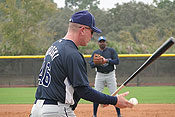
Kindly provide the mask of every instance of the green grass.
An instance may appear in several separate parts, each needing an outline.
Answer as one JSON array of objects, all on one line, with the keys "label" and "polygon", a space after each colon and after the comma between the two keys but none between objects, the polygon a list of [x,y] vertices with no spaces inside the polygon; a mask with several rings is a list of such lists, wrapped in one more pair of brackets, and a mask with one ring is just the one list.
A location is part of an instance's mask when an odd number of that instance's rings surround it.
[{"label": "green grass", "polygon": [[[127,91],[128,91],[131,93],[125,98],[130,99],[131,97],[135,97],[140,101],[138,102],[143,104],[145,103],[149,104],[154,103],[165,103],[170,104],[174,103],[175,105],[175,86],[160,86],[158,87],[126,87],[121,90],[120,93]],[[35,95],[36,88],[0,88],[0,104],[31,104],[34,102],[35,98],[34,99]],[[79,103],[91,103],[91,102],[81,99]],[[108,88],[105,88],[104,91],[104,93],[109,94]]]},{"label": "green grass", "polygon": [[34,103],[35,98],[35,94],[36,88],[0,88],[0,104],[30,104]]}]

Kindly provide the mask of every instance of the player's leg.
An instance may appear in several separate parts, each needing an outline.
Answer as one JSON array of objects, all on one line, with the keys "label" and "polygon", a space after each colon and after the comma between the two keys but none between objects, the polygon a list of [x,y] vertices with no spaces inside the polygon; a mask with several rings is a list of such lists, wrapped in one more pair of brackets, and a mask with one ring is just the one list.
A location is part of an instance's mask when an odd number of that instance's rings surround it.
[{"label": "player's leg", "polygon": [[110,94],[111,94],[116,91],[117,87],[116,76],[115,78],[116,74],[115,76],[115,70],[113,70],[113,71],[107,74],[105,80],[106,78],[107,87],[109,88]]},{"label": "player's leg", "polygon": [[37,101],[33,106],[31,112],[30,117],[40,117],[41,115],[42,109],[44,102],[44,100],[39,100],[41,101]]},{"label": "player's leg", "polygon": [[99,104],[97,103],[93,103],[93,117],[97,117],[97,113]]},{"label": "player's leg", "polygon": [[98,72],[96,73],[95,82],[95,89],[98,91],[102,92],[104,88],[104,83],[105,79],[104,74]]},{"label": "player's leg", "polygon": [[[95,80],[95,89],[98,91],[102,92],[104,88],[104,75],[101,73],[97,72]],[[96,117],[97,117],[97,113],[99,104],[97,103],[93,103],[93,116]]]},{"label": "player's leg", "polygon": [[[34,104],[32,108],[31,113],[29,117],[35,117],[39,116],[40,109],[36,107],[36,104]],[[37,112],[37,110],[38,110],[38,111]]]},{"label": "player's leg", "polygon": [[59,104],[57,105],[44,105],[42,110],[44,113],[43,112],[43,117],[76,117],[76,114],[75,116],[74,112],[70,106],[71,105],[65,104]]},{"label": "player's leg", "polygon": [[[117,84],[116,79],[115,70],[111,72],[110,72],[106,78],[107,86],[109,89],[111,95],[117,88]],[[121,117],[120,108],[115,107],[118,117]]]},{"label": "player's leg", "polygon": [[115,107],[118,117],[122,117],[121,116],[120,108],[116,107]]}]

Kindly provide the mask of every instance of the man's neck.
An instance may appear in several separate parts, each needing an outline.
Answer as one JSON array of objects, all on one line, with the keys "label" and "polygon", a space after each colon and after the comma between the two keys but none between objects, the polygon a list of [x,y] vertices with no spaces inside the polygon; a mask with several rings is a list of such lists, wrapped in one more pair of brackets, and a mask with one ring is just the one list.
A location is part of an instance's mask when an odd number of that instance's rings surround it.
[{"label": "man's neck", "polygon": [[103,51],[107,48],[105,47],[106,48],[101,49],[103,48],[100,48],[101,51]]},{"label": "man's neck", "polygon": [[79,43],[77,39],[77,36],[71,33],[67,33],[65,37],[64,38],[64,39],[73,41],[78,48],[79,44]]}]

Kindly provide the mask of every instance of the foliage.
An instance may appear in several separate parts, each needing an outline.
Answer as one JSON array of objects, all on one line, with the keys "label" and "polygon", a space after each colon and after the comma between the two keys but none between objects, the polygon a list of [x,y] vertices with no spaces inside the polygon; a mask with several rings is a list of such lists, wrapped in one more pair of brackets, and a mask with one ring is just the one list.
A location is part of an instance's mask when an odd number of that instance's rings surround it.
[{"label": "foliage", "polygon": [[1,40],[1,55],[10,55],[31,54],[36,54],[42,50],[47,45],[48,41],[46,38],[51,35],[49,35],[46,31],[46,27],[44,25],[50,15],[52,15],[56,7],[54,4],[49,3],[49,1],[42,2],[41,0],[29,0],[31,1],[25,0],[21,0],[19,6],[19,0],[6,0],[6,2],[0,4],[0,9],[2,12],[1,18],[2,17],[1,21],[1,25],[0,29],[2,37]]},{"label": "foliage", "polygon": [[[170,37],[175,37],[175,1],[165,0],[154,0],[152,5],[145,4],[141,2],[132,1],[127,3],[121,4],[116,4],[115,7],[107,10],[101,9],[98,6],[100,2],[99,0],[65,0],[66,7],[60,9],[56,8],[56,4],[51,0],[0,0],[0,55],[25,55],[44,54],[49,46],[55,41],[63,37],[67,33],[67,29],[70,16],[76,11],[83,10],[89,10],[95,17],[96,22],[96,26],[103,31],[101,35],[94,34],[91,42],[85,47],[79,47],[79,51],[85,54],[91,54],[94,50],[98,49],[97,41],[98,37],[102,35],[106,36],[108,42],[108,46],[115,48],[118,53],[121,54],[153,53],[164,41]],[[175,53],[175,46],[169,49],[167,53]]]},{"label": "foliage", "polygon": [[56,40],[57,40],[65,35],[67,31],[68,23],[70,17],[73,13],[70,9],[66,8],[64,9],[62,9],[57,12],[51,17],[49,19],[46,25],[47,29],[48,32],[52,34],[53,34],[53,39]]},{"label": "foliage", "polygon": [[79,50],[81,50],[81,53],[84,54],[92,54],[92,50],[96,50],[99,49],[97,42],[92,41],[90,42],[89,42],[87,46],[81,47],[79,47]]},{"label": "foliage", "polygon": [[94,8],[98,8],[97,5],[99,4],[99,0],[65,0],[65,6],[71,9],[87,9]]}]

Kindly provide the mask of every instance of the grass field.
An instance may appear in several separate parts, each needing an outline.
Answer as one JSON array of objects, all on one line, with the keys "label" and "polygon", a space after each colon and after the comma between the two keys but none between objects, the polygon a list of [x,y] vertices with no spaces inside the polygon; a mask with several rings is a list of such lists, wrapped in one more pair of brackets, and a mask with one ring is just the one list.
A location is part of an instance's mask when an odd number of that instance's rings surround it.
[{"label": "grass field", "polygon": [[[126,98],[128,99],[132,97],[136,97],[139,101],[139,103],[144,104],[175,104],[175,86],[163,86],[157,87],[158,86],[154,87],[126,87],[122,89],[120,93],[127,91],[131,92],[130,93]],[[35,98],[35,94],[36,88],[0,88],[0,104],[31,104],[34,102]],[[92,103],[87,101],[81,99],[79,103]],[[104,93],[110,94],[107,88],[105,88]]]}]

